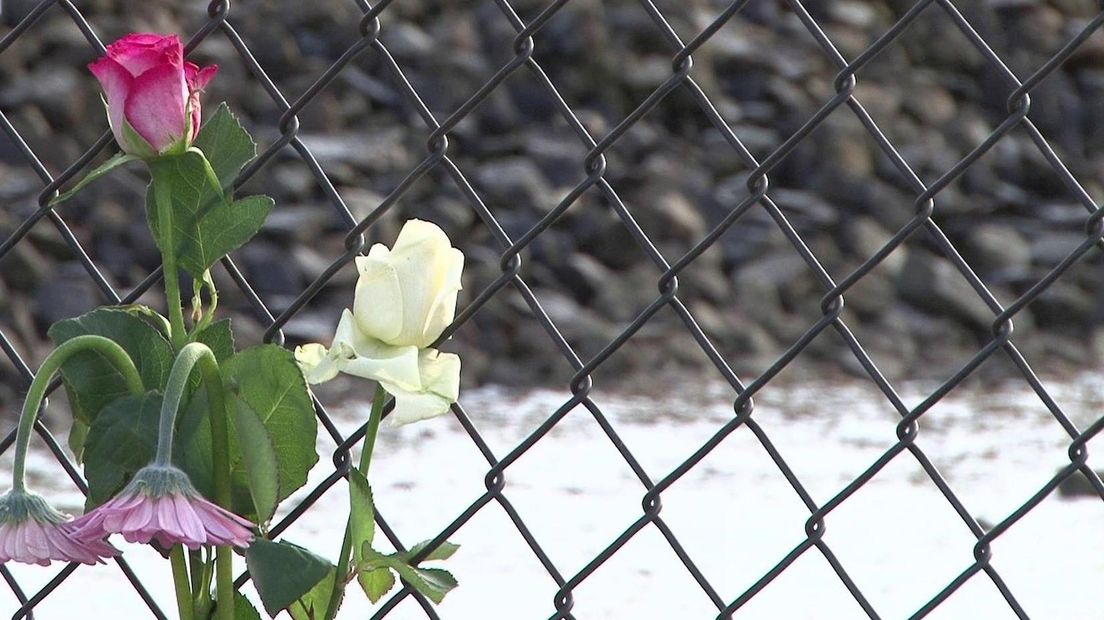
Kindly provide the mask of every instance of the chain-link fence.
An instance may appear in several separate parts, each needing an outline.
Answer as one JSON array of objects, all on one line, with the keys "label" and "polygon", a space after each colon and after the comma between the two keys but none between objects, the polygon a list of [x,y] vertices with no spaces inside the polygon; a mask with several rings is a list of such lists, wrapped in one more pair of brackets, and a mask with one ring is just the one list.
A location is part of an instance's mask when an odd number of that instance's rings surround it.
[{"label": "chain-link fence", "polygon": [[[1104,213],[1032,120],[1031,95],[1085,45],[1104,20],[1104,13],[1079,26],[1051,58],[1024,78],[1013,73],[951,0],[921,0],[900,14],[895,24],[847,59],[808,8],[801,0],[781,2],[796,17],[837,72],[833,95],[765,157],[756,159],[694,75],[694,55],[752,3],[735,1],[688,39],[677,34],[657,2],[642,0],[639,5],[669,48],[670,73],[613,127],[596,136],[577,115],[533,53],[550,34],[544,29],[569,2],[554,0],[523,20],[508,0],[496,0],[497,11],[513,26],[512,57],[460,106],[440,120],[381,40],[391,1],[372,5],[359,0],[359,38],[298,97],[288,102],[234,26],[236,13],[253,9],[212,1],[206,18],[187,43],[189,52],[218,37],[231,45],[253,79],[279,109],[278,135],[238,177],[237,187],[273,163],[278,152],[293,149],[330,202],[334,217],[347,229],[343,255],[333,256],[317,277],[277,312],[271,311],[231,256],[221,262],[250,304],[268,342],[285,343],[283,330],[366,245],[365,234],[430,171],[448,178],[497,243],[499,276],[486,288],[467,292],[467,301],[446,337],[473,319],[488,302],[507,289],[515,290],[573,372],[569,398],[522,441],[504,454],[491,450],[460,401],[452,411],[486,461],[485,491],[436,536],[434,544],[451,537],[481,511],[501,508],[559,589],[548,592],[550,618],[588,617],[581,600],[576,612],[576,589],[643,530],[658,530],[722,619],[731,617],[805,554],[820,554],[868,617],[883,617],[823,537],[832,513],[895,459],[914,459],[976,540],[972,562],[915,612],[914,618],[928,615],[971,579],[991,580],[1017,617],[1029,617],[991,560],[993,543],[1069,478],[1083,473],[1097,495],[1104,499],[1104,485],[1087,463],[1086,445],[1104,426],[1104,416],[1085,428],[1075,425],[1044,386],[1013,339],[1013,321],[1104,240]],[[1068,436],[1069,463],[1011,513],[987,527],[978,523],[923,450],[919,419],[993,356],[1006,356]],[[939,211],[940,194],[1015,130],[1025,132],[1054,173],[1085,210],[1083,240],[1013,301],[1002,305],[932,217]],[[1000,123],[934,181],[925,184],[868,112],[857,92],[863,69],[926,13],[936,12],[982,56],[988,72],[1007,87],[1007,112]],[[909,408],[843,319],[845,296],[912,236],[927,236],[989,310],[990,332],[979,349],[915,407]],[[803,540],[734,600],[723,597],[664,519],[661,500],[667,491],[742,426],[751,431],[809,512]],[[894,444],[827,502],[816,502],[755,417],[754,397],[829,329],[837,333],[863,371],[899,415]],[[753,210],[765,212],[821,286],[820,315],[762,372],[750,380],[740,378],[680,297],[679,276]],[[880,247],[842,278],[832,278],[772,196],[771,173],[836,112],[852,114],[911,188],[913,215]],[[593,374],[664,309],[671,309],[733,395],[733,415],[706,442],[658,478],[641,465],[591,395]],[[745,190],[729,204],[723,218],[679,255],[665,255],[639,225],[633,210],[608,180],[606,152],[675,92],[689,96],[748,172]],[[591,415],[640,481],[641,515],[573,575],[556,565],[510,500],[509,468],[569,415]],[[598,194],[654,268],[655,298],[610,341],[596,344],[596,354],[583,356],[566,339],[521,274],[526,251],[587,193]],[[511,76],[527,72],[584,150],[574,187],[523,230],[509,235],[450,152],[450,135]],[[365,218],[356,218],[301,135],[299,116],[360,56],[374,55],[398,93],[424,124],[425,154]],[[52,175],[7,116],[0,112],[3,131],[42,182],[37,208],[0,245],[1,261],[44,219],[55,228],[108,304],[132,303],[161,280],[157,270],[122,295],[113,287],[59,213],[48,207],[50,199],[114,146],[107,132],[59,175]],[[277,537],[325,494],[338,491],[364,429],[345,437],[333,423],[323,402],[316,402],[319,420],[338,447],[332,456],[333,472],[270,531]],[[105,51],[101,37],[72,1],[43,0],[0,39],[0,55],[34,35],[35,24],[47,13],[61,11],[79,28],[94,55]],[[22,605],[13,617],[25,618],[80,567],[73,563],[37,592],[26,591],[5,566],[0,573]],[[429,601],[405,586],[380,603],[373,617],[382,619],[411,596],[429,618],[441,617]],[[80,473],[57,440],[40,423],[38,433],[76,486],[85,489]],[[27,385],[33,370],[0,327],[0,348]],[[156,617],[166,617],[122,556],[116,563]],[[407,548],[387,524],[385,504],[377,516],[379,527],[398,550]],[[0,445],[0,451],[11,447],[15,430]]]}]

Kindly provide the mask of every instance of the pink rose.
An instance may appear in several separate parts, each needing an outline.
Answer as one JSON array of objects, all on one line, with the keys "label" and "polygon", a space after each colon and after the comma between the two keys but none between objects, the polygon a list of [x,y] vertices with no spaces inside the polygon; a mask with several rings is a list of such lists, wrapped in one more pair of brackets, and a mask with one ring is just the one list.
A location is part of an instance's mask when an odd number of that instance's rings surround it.
[{"label": "pink rose", "polygon": [[134,32],[107,46],[107,55],[90,64],[89,69],[100,82],[106,97],[110,126],[119,145],[126,153],[146,157],[189,146],[197,133],[201,119],[200,93],[217,72],[216,65],[201,68],[183,59],[183,48],[178,37]]}]

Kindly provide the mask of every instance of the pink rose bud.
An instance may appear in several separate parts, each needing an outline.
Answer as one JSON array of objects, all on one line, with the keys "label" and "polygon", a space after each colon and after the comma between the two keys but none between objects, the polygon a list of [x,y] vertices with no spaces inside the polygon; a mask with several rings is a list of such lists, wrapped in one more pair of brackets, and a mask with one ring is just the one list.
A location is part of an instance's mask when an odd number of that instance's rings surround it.
[{"label": "pink rose bud", "polygon": [[99,81],[105,94],[110,126],[120,146],[126,153],[143,157],[151,157],[173,149],[183,149],[190,145],[199,128],[201,115],[199,94],[218,71],[216,65],[201,68],[183,59],[183,48],[178,37],[134,32],[107,46],[107,55],[90,64],[89,69]]}]

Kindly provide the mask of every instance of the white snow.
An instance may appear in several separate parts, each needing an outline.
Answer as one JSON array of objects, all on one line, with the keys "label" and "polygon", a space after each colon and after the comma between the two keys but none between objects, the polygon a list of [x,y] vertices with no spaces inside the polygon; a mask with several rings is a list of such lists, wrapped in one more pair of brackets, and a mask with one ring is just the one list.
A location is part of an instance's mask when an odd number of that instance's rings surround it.
[{"label": "white snow", "polygon": [[[882,618],[907,618],[973,563],[974,536],[909,453],[905,451],[827,517],[824,540]],[[707,457],[663,493],[661,517],[726,603],[734,600],[802,541],[809,512],[749,428],[738,428]],[[545,437],[506,470],[505,494],[552,562],[569,580],[641,516],[644,487],[586,408],[578,405]],[[983,523],[998,524],[1067,464],[1068,437],[1025,384],[957,390],[923,416],[917,441],[972,515]],[[831,499],[894,443],[897,413],[871,385],[826,382],[818,385],[769,385],[757,396],[754,417],[818,505]],[[1097,498],[1069,499],[1053,494],[994,542],[992,564],[1032,618],[1104,618],[1097,592],[1104,570],[1104,503]],[[382,431],[370,477],[381,512],[407,545],[433,536],[482,495],[489,466],[457,421],[450,418]],[[462,583],[438,609],[444,619],[536,619],[552,616],[557,585],[534,556],[501,506],[492,500],[450,539],[463,547],[446,565]],[[575,617],[620,619],[715,618],[718,612],[655,526],[647,525],[573,591]],[[732,417],[732,392],[708,385],[689,402],[606,394],[596,388],[592,397],[653,482],[661,480]],[[735,614],[735,618],[858,618],[866,617],[819,551],[813,547]],[[569,399],[567,390],[538,390],[520,396],[494,387],[466,392],[460,401],[499,459]],[[36,609],[38,617],[142,617],[143,606],[115,566],[81,568]],[[330,558],[337,556],[347,503],[343,481],[284,535]],[[973,577],[929,618],[1010,618],[1015,616],[984,572]],[[1047,384],[1059,403],[1082,429],[1103,412],[1104,382],[1088,377]],[[34,446],[30,484],[68,510],[79,511],[80,497],[40,445]],[[168,565],[149,549],[127,545],[126,554],[170,616],[174,610]],[[31,594],[62,569],[10,565],[12,571]],[[354,584],[340,617],[367,618],[372,608]],[[339,410],[342,429],[349,432],[366,417],[366,407]],[[319,442],[321,458],[312,480],[328,475],[333,444],[327,438]],[[409,597],[388,618],[394,620],[426,617]],[[901,391],[907,405],[916,406],[932,386],[909,385]],[[19,607],[7,588],[0,587],[0,610]],[[0,463],[10,472],[10,452]]]}]

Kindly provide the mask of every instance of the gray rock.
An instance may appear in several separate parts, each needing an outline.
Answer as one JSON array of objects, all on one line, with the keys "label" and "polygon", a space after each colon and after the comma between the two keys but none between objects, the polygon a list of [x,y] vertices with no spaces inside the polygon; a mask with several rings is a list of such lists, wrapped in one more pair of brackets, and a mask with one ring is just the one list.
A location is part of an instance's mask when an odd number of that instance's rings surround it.
[{"label": "gray rock", "polygon": [[23,241],[15,245],[0,261],[0,276],[12,289],[26,291],[34,290],[42,284],[50,274],[51,268],[51,262],[29,242]]},{"label": "gray rock", "polygon": [[[893,277],[886,269],[875,269],[860,279],[844,294],[845,306],[865,318],[877,317],[890,309],[897,301],[897,294],[896,285]],[[854,268],[844,270],[841,276],[850,275]]]},{"label": "gray rock", "polygon": [[[1084,474],[1079,471],[1059,482],[1058,491],[1059,497],[1070,499],[1080,497],[1100,499],[1100,495]],[[1096,471],[1097,478],[1104,476],[1104,471]]]},{"label": "gray rock", "polygon": [[483,165],[476,171],[475,185],[491,208],[505,208],[524,210],[531,210],[542,214],[555,206],[556,200],[552,195],[551,189],[538,168],[531,159],[520,157],[513,157],[489,162]]},{"label": "gray rock", "polygon": [[43,333],[54,323],[63,319],[75,317],[92,310],[98,305],[105,302],[80,264],[75,262],[63,264],[55,271],[50,280],[41,282],[34,292],[32,300],[34,322],[39,333]]},{"label": "gray rock", "polygon": [[1076,228],[1067,232],[1061,231],[1042,231],[1030,242],[1030,251],[1032,263],[1045,268],[1053,267],[1063,260],[1085,240],[1085,235]]},{"label": "gray rock", "polygon": [[690,245],[705,235],[707,231],[707,225],[700,211],[686,195],[672,190],[653,195],[642,205],[638,219],[643,228],[655,238],[672,238],[684,242],[685,249],[689,249]]},{"label": "gray rock", "polygon": [[1086,321],[1093,319],[1098,310],[1097,296],[1069,282],[1059,280],[1050,286],[1028,306],[1031,315],[1039,326],[1059,332],[1079,332]]},{"label": "gray rock", "polygon": [[822,230],[834,226],[838,220],[838,212],[836,208],[813,192],[781,188],[770,191],[769,195],[782,210],[794,226],[799,230],[806,228]]},{"label": "gray rock", "polygon": [[917,118],[926,125],[939,126],[948,122],[956,116],[957,106],[953,96],[944,88],[938,84],[938,76],[928,74],[910,88],[910,96],[903,98],[902,103],[904,110]]},{"label": "gray rock", "polygon": [[294,261],[289,260],[285,250],[275,245],[255,241],[245,245],[236,254],[255,291],[261,294],[275,294],[293,296],[301,292],[306,285],[302,274]]},{"label": "gray rock", "polygon": [[[852,218],[846,222],[842,231],[842,249],[849,255],[865,260],[870,258],[889,243],[893,235],[872,218],[866,217]],[[876,269],[885,271],[892,276],[896,276],[904,265],[909,249],[904,245],[899,245],[894,251],[884,258]]]},{"label": "gray rock", "polygon": [[984,278],[999,282],[1029,271],[1032,259],[1031,246],[1021,233],[1012,226],[994,223],[981,225],[971,229],[965,242],[960,249],[963,256],[975,271]]},{"label": "gray rock", "polygon": [[328,204],[324,207],[318,207],[305,205],[279,204],[269,215],[264,224],[263,230],[266,237],[287,242],[309,243],[319,238],[326,225],[337,220],[337,214],[328,209]]},{"label": "gray rock", "polygon": [[[815,287],[806,265],[798,255],[782,255],[761,259],[739,269],[734,276],[736,304],[747,316],[767,330],[775,340],[785,343],[793,343],[810,324],[800,318],[783,302],[784,298],[794,299],[812,291]],[[803,307],[810,319],[813,311],[819,316],[819,305],[815,298],[810,299],[811,295],[805,295],[806,303]]]},{"label": "gray rock", "polygon": [[965,322],[973,328],[986,329],[992,322],[994,315],[965,278],[947,259],[926,252],[912,251],[908,255],[903,268],[897,279],[897,289],[902,298],[919,308],[937,315],[951,317]]},{"label": "gray rock", "polygon": [[363,132],[347,132],[338,135],[316,134],[300,134],[300,138],[309,148],[317,160],[324,166],[330,166],[341,163],[348,164],[363,170],[379,171],[406,170],[413,165],[412,156],[405,146],[406,133],[401,127],[393,127],[372,128]]}]

